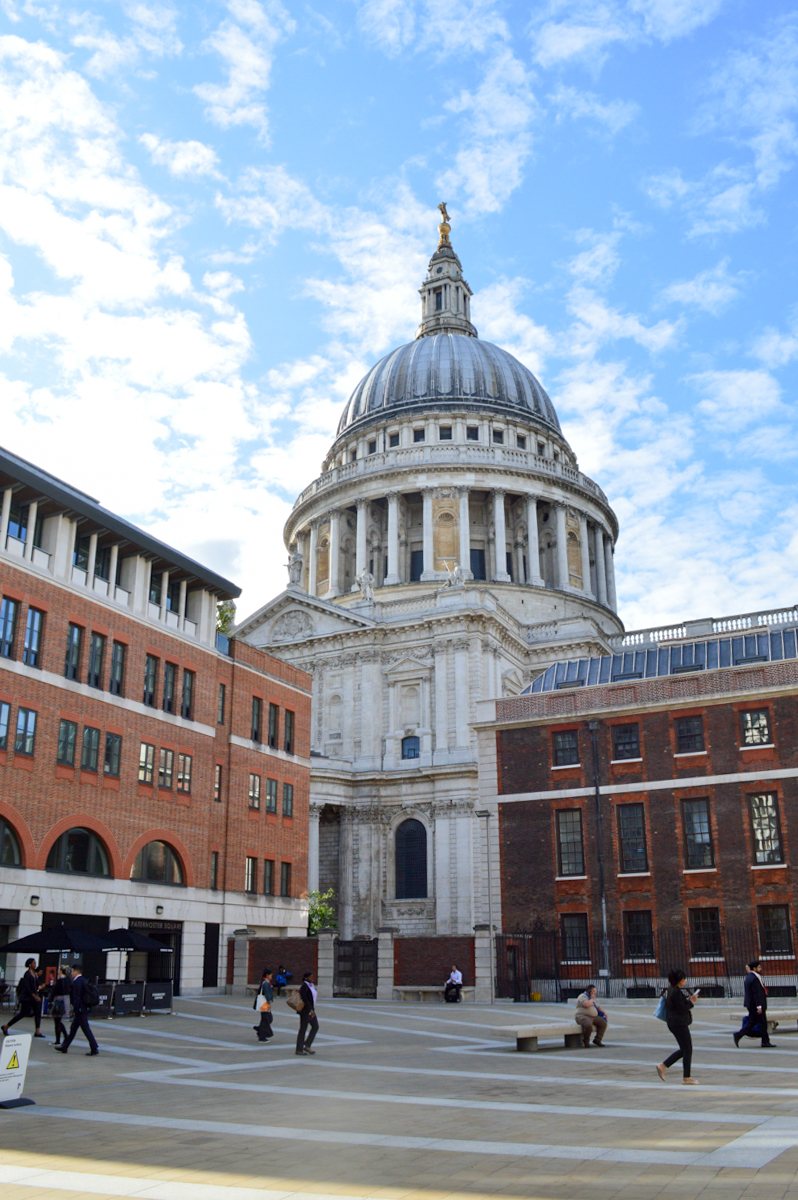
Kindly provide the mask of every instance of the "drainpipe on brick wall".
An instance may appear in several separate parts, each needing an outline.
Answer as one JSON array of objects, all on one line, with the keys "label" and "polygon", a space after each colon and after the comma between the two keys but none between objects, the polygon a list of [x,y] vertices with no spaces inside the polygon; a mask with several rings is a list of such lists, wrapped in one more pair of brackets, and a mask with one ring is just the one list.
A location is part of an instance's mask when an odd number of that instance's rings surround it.
[{"label": "drainpipe on brick wall", "polygon": [[597,734],[602,722],[592,719],[588,724],[591,740],[593,767],[595,803],[597,834],[597,846],[602,924],[602,955],[603,967],[600,972],[605,981],[605,995],[609,997],[609,980],[610,974],[605,879],[603,853],[602,818],[599,772],[598,742]]}]

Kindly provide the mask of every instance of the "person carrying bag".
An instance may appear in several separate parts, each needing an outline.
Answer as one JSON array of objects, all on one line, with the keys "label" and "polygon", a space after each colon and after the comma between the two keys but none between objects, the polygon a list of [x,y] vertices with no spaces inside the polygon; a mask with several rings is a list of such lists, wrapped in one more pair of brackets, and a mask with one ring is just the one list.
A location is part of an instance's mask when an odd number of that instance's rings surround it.
[{"label": "person carrying bag", "polygon": [[[315,1007],[317,992],[313,982],[313,972],[305,972],[299,994],[297,998],[291,997],[288,1002],[292,1008],[299,1013],[300,1021],[295,1051],[296,1055],[314,1055],[315,1051],[310,1048],[319,1028],[319,1024],[315,1012]],[[306,1036],[309,1028],[310,1035]]]},{"label": "person carrying bag", "polygon": [[255,998],[253,1006],[260,1014],[259,1024],[253,1027],[259,1042],[266,1043],[274,1036],[272,1026],[273,1021],[272,1006],[273,998],[272,973],[270,968],[265,967],[262,974],[261,984]]}]

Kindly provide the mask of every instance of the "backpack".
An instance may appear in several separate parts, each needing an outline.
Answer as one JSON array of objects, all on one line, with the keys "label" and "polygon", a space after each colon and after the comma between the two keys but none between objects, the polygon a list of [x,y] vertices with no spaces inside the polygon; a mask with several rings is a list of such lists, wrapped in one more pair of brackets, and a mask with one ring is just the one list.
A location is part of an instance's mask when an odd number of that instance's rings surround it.
[{"label": "backpack", "polygon": [[83,1004],[89,1009],[97,1006],[100,1002],[100,995],[96,984],[83,977]]}]

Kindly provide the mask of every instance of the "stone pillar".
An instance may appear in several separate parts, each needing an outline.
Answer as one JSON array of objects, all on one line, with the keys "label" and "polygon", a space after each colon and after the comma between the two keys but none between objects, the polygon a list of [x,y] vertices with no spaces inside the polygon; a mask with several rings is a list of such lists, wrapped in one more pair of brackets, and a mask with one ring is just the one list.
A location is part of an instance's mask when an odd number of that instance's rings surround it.
[{"label": "stone pillar", "polygon": [[319,829],[321,806],[311,802],[309,812],[308,849],[308,867],[307,888],[308,892],[317,891],[319,887]]},{"label": "stone pillar", "polygon": [[[367,533],[369,509],[369,501],[360,498],[357,502],[356,551],[356,561],[355,572],[357,576],[368,569],[367,540]],[[352,589],[354,591],[360,590],[355,582]]]},{"label": "stone pillar", "polygon": [[[109,597],[114,599],[117,578],[119,543],[114,543],[111,548],[110,554],[109,571]],[[181,600],[183,607],[183,624],[181,624],[181,629],[183,628],[185,613],[185,609],[186,585],[184,580],[181,586]]]},{"label": "stone pillar", "polygon": [[544,587],[544,582],[540,568],[540,555],[538,530],[537,497],[533,495],[527,495],[527,519],[528,539],[527,562],[527,582],[528,586]]},{"label": "stone pillar", "polygon": [[341,935],[344,940],[350,940],[353,936],[353,908],[354,886],[353,871],[354,811],[345,807],[340,807],[339,859],[339,919]]},{"label": "stone pillar", "polygon": [[[95,571],[98,536],[96,532],[90,535],[87,565],[87,587],[93,588],[93,580]],[[164,572],[164,580],[168,580],[168,573]],[[162,593],[162,606],[163,604],[163,591]]]},{"label": "stone pillar", "polygon": [[[24,558],[27,562],[32,560],[36,522],[38,511],[38,501],[33,500],[29,505],[27,531],[27,535],[24,550]],[[95,548],[96,546],[96,535],[93,535],[95,539]]]},{"label": "stone pillar", "polygon": [[589,536],[587,518],[584,513],[580,513],[580,535],[581,557],[583,584],[583,592],[587,595],[592,597],[593,594],[591,585]]},{"label": "stone pillar", "polygon": [[498,582],[510,582],[510,576],[506,570],[506,540],[505,507],[504,509],[506,491],[498,489],[493,492],[494,511],[495,549],[495,567],[494,580]]},{"label": "stone pillar", "polygon": [[[180,631],[184,631],[185,627],[187,581],[184,579],[180,581],[179,590],[178,613],[178,623]],[[111,562],[113,566],[113,550],[117,547],[113,547]],[[109,582],[109,588],[113,588],[113,582]]]},{"label": "stone pillar", "polygon": [[[162,572],[161,587],[161,596],[159,617],[160,621],[165,623],[166,619],[168,588],[169,584],[170,572],[166,570]],[[91,580],[89,580],[89,586],[91,586]]]},{"label": "stone pillar", "polygon": [[517,535],[514,542],[514,548],[515,552],[514,559],[515,564],[514,569],[514,581],[522,584],[525,580],[523,565],[523,540]]},{"label": "stone pillar", "polygon": [[459,501],[459,562],[464,578],[472,580],[473,576],[470,566],[470,489],[462,486],[458,489]]},{"label": "stone pillar", "polygon": [[340,562],[340,510],[332,510],[329,515],[330,523],[329,568],[329,577],[328,596],[333,597],[339,594]]},{"label": "stone pillar", "polygon": [[563,590],[569,588],[569,578],[567,552],[565,509],[564,504],[558,502],[555,506],[556,520],[556,535],[557,587]]},{"label": "stone pillar", "polygon": [[597,589],[597,598],[600,603],[606,605],[607,601],[606,572],[606,563],[604,549],[604,533],[600,525],[595,525],[595,554]]},{"label": "stone pillar", "polygon": [[468,722],[468,701],[469,697],[468,676],[468,642],[464,638],[454,642],[455,668],[454,672],[455,702],[456,745],[459,748],[467,748],[470,742]]},{"label": "stone pillar", "polygon": [[445,761],[448,749],[448,702],[449,694],[447,674],[447,645],[443,642],[438,642],[433,645],[434,655],[435,722],[435,728],[434,763]]},{"label": "stone pillar", "polygon": [[335,942],[338,934],[331,930],[320,930],[318,934],[316,984],[319,998],[328,999],[333,997],[334,977]]},{"label": "stone pillar", "polygon": [[475,936],[475,1002],[490,1004],[492,992],[491,977],[494,971],[493,956],[493,942],[489,924],[478,924],[474,926]]},{"label": "stone pillar", "polygon": [[13,487],[8,487],[3,490],[2,507],[0,510],[0,550],[4,551],[6,548],[6,543],[10,514],[10,509],[13,496]]},{"label": "stone pillar", "polygon": [[248,981],[249,955],[249,944],[250,938],[248,932],[234,934],[234,943],[233,974],[232,995],[245,995]]},{"label": "stone pillar", "polygon": [[605,570],[606,580],[607,602],[609,606],[613,611],[617,611],[617,602],[615,584],[614,561],[613,548],[611,538],[608,534],[604,539],[605,559]]},{"label": "stone pillar", "polygon": [[423,503],[423,565],[421,577],[422,581],[435,578],[434,561],[433,501],[433,490],[425,487],[422,491]]},{"label": "stone pillar", "polygon": [[377,963],[377,1000],[388,1001],[393,1000],[394,972],[394,936],[400,931],[395,927],[379,927],[378,932]]},{"label": "stone pillar", "polygon": [[316,597],[317,591],[318,543],[318,531],[319,523],[317,519],[311,521],[309,544],[308,587],[309,594]]},{"label": "stone pillar", "polygon": [[399,492],[391,492],[388,496],[388,543],[387,547],[388,567],[388,573],[384,581],[386,586],[396,585],[401,582],[399,571]]}]

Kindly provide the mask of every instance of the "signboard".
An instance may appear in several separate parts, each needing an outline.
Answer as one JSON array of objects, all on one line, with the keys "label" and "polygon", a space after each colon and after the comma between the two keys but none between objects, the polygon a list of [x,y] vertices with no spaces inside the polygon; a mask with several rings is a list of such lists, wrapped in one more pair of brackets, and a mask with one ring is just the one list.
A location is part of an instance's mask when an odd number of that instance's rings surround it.
[{"label": "signboard", "polygon": [[120,1016],[132,1012],[140,1013],[143,1007],[143,999],[144,983],[120,983],[115,986],[113,1000],[115,1016]]},{"label": "signboard", "polygon": [[91,1009],[91,1015],[93,1019],[100,1018],[109,1018],[111,1014],[114,988],[114,984],[109,982],[97,983],[99,998],[99,1004]]},{"label": "signboard", "polygon": [[154,983],[148,982],[145,987],[144,1008],[151,1011],[166,1010],[171,1010],[172,1004],[172,985],[171,981]]},{"label": "signboard", "polygon": [[32,1037],[29,1033],[9,1034],[3,1041],[0,1051],[0,1107],[12,1107],[35,1103],[22,1096]]}]

